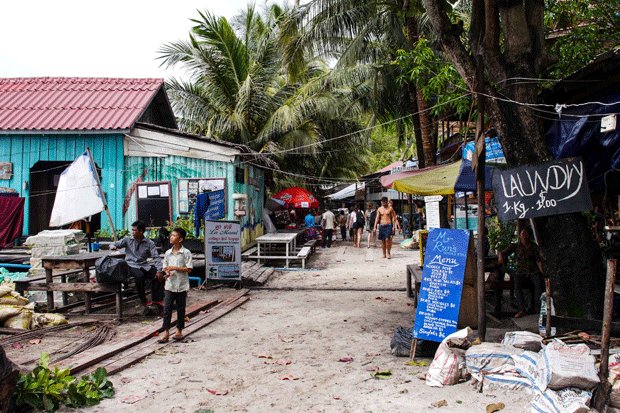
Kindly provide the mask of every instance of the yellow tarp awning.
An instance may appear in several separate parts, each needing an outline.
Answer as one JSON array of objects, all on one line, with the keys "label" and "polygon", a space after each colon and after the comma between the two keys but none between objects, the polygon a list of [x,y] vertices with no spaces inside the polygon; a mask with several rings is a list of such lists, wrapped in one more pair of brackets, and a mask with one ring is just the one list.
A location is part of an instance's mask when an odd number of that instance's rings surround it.
[{"label": "yellow tarp awning", "polygon": [[413,176],[394,181],[392,184],[392,189],[401,192],[409,194],[426,196],[431,195],[447,195],[455,193],[454,188],[460,170],[461,160],[452,164],[431,169],[426,172],[421,172]]}]

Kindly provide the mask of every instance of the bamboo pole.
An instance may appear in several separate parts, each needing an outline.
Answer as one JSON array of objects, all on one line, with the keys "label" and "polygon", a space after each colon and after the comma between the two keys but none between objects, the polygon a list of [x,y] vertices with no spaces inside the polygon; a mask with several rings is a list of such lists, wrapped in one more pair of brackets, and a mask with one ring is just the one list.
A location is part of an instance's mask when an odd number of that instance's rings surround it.
[{"label": "bamboo pole", "polygon": [[[486,331],[485,287],[485,273],[484,268],[485,260],[483,244],[485,224],[485,166],[486,150],[484,128],[485,100],[482,94],[477,93],[476,97],[478,108],[478,118],[476,126],[476,145],[477,162],[475,167],[477,196],[478,218],[477,228],[478,232],[476,248],[477,250],[477,285],[478,319],[478,335],[481,341],[485,341]],[[482,60],[478,60],[476,77],[478,89],[483,81],[483,71]]]},{"label": "bamboo pole", "polygon": [[605,291],[604,306],[603,323],[601,335],[601,358],[599,372],[600,383],[597,390],[594,402],[594,406],[597,411],[603,411],[604,406],[608,403],[611,386],[608,381],[609,371],[608,367],[609,351],[609,346],[610,338],[614,296],[614,289],[616,277],[617,263],[616,259],[607,259],[607,271]]}]

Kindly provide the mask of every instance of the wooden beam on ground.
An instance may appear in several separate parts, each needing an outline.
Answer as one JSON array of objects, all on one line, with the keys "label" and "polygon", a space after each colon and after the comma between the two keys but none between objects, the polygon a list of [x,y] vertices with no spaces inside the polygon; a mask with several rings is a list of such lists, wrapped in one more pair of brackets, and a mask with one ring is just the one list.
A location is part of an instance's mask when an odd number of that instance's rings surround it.
[{"label": "wooden beam on ground", "polygon": [[[94,364],[90,365],[83,369],[72,368],[71,373],[80,372],[84,374],[91,373],[99,367],[105,368],[110,375],[123,370],[135,364],[156,351],[166,346],[166,344],[157,343],[158,337],[151,337],[146,340],[133,347],[124,350]],[[190,320],[183,331],[184,336],[188,336],[220,318],[250,299],[246,294],[250,291],[246,289],[223,301],[214,307],[207,313],[203,313]]]},{"label": "wooden beam on ground", "polygon": [[[55,364],[57,366],[61,365],[70,368],[72,372],[82,370],[127,349],[143,342],[154,336],[161,328],[150,325],[136,330],[126,335],[124,340],[103,344],[94,348],[86,354],[82,353]],[[219,300],[208,300],[199,302],[192,305],[187,308],[187,315],[190,317],[219,303]],[[173,313],[172,324],[176,325],[176,313]]]}]

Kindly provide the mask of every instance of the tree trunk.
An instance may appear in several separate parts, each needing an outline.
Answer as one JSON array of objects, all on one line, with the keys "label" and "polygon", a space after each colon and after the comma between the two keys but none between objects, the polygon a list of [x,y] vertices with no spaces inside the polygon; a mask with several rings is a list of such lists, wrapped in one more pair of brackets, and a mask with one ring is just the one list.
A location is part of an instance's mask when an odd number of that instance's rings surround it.
[{"label": "tree trunk", "polygon": [[[539,77],[543,70],[542,63],[546,60],[543,45],[543,23],[544,2],[539,0],[495,2],[491,0],[473,0],[471,23],[468,48],[462,42],[462,28],[451,23],[441,2],[424,0],[428,16],[441,43],[444,52],[454,64],[470,90],[482,90],[491,98],[487,100],[487,111],[499,136],[508,163],[512,166],[545,161],[552,158],[547,146],[540,118],[532,105],[539,101],[538,89],[536,83],[510,82],[515,77]],[[601,253],[582,214],[576,213],[539,218],[535,220],[540,237],[541,251],[543,255],[545,275],[550,277],[558,314],[582,317],[598,317],[602,314],[605,279]],[[481,89],[477,89],[475,74],[476,60],[485,65],[486,77]],[[472,56],[468,50],[475,52],[477,56]],[[499,46],[502,38],[504,47]]]},{"label": "tree trunk", "polygon": [[[436,137],[433,136],[433,118],[429,111],[429,105],[422,94],[422,92],[413,85],[409,88],[410,94],[410,100],[412,104],[412,110],[415,107],[413,114],[414,127],[419,169],[424,167],[436,164]],[[419,29],[417,20],[408,14],[410,5],[409,2],[405,2],[403,6],[406,15],[405,26],[407,38],[413,48],[419,39]]]},{"label": "tree trunk", "polygon": [[429,106],[424,97],[419,89],[416,89],[417,93],[417,100],[421,131],[421,138],[423,146],[424,161],[426,166],[435,165],[436,163],[436,139],[433,135],[433,118],[429,110]]},{"label": "tree trunk", "polygon": [[422,139],[421,128],[418,105],[417,100],[417,90],[414,84],[409,83],[407,84],[408,92],[408,98],[409,98],[412,116],[412,121],[414,133],[415,142],[416,146],[416,151],[418,162],[418,166],[420,169],[425,168],[426,164],[424,160],[424,154],[423,149],[424,147]]}]

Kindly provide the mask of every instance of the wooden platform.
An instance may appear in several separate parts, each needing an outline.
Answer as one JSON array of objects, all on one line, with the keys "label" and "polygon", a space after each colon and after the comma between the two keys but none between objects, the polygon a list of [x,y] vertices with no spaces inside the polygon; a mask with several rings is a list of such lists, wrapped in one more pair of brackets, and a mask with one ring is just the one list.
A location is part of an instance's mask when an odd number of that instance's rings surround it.
[{"label": "wooden platform", "polygon": [[241,268],[242,283],[246,286],[261,286],[265,285],[271,276],[274,272],[274,268],[264,266],[253,261],[243,261]]}]

